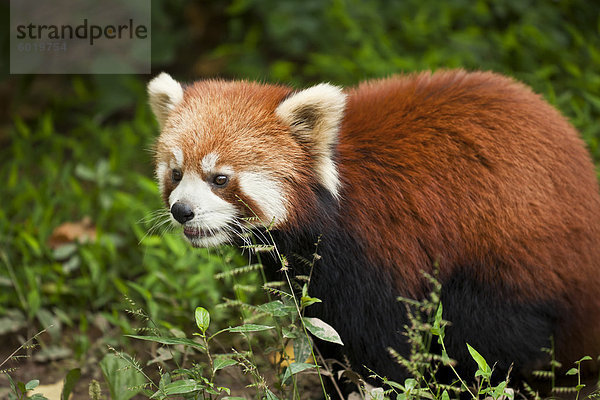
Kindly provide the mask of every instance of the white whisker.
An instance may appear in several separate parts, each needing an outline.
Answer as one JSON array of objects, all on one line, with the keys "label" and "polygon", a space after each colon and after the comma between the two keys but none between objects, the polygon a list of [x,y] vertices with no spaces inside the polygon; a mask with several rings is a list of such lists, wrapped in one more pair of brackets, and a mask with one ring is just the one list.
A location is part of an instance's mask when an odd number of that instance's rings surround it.
[{"label": "white whisker", "polygon": [[173,226],[169,224],[171,222],[170,211],[166,209],[160,208],[162,209],[155,210],[151,212],[145,217],[141,219],[138,223],[150,224],[150,227],[146,231],[143,237],[140,239],[138,244],[141,244],[147,237],[158,233],[161,237]]}]

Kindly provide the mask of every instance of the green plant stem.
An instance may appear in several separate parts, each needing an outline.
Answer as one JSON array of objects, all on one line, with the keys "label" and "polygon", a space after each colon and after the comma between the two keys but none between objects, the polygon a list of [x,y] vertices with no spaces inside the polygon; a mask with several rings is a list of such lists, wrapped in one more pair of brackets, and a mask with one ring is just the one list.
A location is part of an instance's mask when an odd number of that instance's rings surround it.
[{"label": "green plant stem", "polygon": [[[205,332],[202,332],[201,336],[204,342],[205,347],[207,356],[208,356],[211,373],[211,375],[210,382],[213,383],[214,379],[215,372],[214,369],[214,364],[212,356],[210,352],[208,341]],[[212,338],[216,335],[214,335],[210,337]]]},{"label": "green plant stem", "polygon": [[[244,204],[252,213],[257,220],[265,227],[275,251],[277,258],[281,265],[281,269],[284,273],[289,288],[292,294],[294,293],[293,285],[291,283],[288,272],[288,266],[286,265],[285,258],[280,254],[273,237],[271,233],[271,228],[275,221],[273,221],[267,226],[260,218],[242,199],[238,197],[238,200]],[[293,302],[300,319],[303,330],[306,337],[310,337],[307,329],[302,318],[303,314],[297,300],[295,295],[292,295]],[[311,354],[313,358],[317,372],[319,372],[320,366],[318,365],[317,358],[314,351],[314,346],[311,346]],[[327,395],[323,379],[320,373],[318,374],[322,390],[325,396]],[[312,258],[316,260],[316,257]],[[312,267],[311,269],[311,275],[312,273]]]},{"label": "green plant stem", "polygon": [[[466,383],[460,376],[454,367],[449,362],[449,366],[455,375],[461,383],[462,386],[467,390],[471,397],[475,400],[479,399],[478,398],[469,388]],[[443,338],[440,341],[442,348],[445,354],[447,354],[447,352]]]},{"label": "green plant stem", "polygon": [[581,386],[581,376],[580,369],[581,361],[577,362],[577,388],[576,399],[574,400],[578,400],[579,399],[579,395],[581,391],[582,387]]}]

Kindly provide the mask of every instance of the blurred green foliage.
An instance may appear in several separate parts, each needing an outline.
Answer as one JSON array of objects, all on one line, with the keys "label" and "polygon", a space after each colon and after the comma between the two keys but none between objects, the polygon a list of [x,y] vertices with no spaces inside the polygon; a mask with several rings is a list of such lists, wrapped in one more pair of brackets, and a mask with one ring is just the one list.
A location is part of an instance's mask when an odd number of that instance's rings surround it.
[{"label": "blurred green foliage", "polygon": [[535,0],[472,0],[434,1],[411,0],[393,1],[329,0],[308,0],[301,2],[270,0],[234,0],[225,11],[229,14],[227,40],[212,52],[214,57],[223,57],[227,60],[225,72],[235,77],[263,79],[300,85],[322,81],[351,85],[361,80],[404,72],[450,68],[493,70],[522,80],[544,95],[570,118],[589,144],[596,160],[600,159],[598,144],[600,124],[594,123],[600,116],[600,3],[586,0],[543,1]]},{"label": "blurred green foliage", "polygon": [[[127,79],[132,97],[141,99],[132,110],[132,117],[110,123],[103,123],[106,111],[92,112],[81,109],[80,104],[100,104],[81,77],[72,77],[73,95],[67,101],[72,102],[72,114],[67,117],[48,109],[28,122],[16,116],[8,145],[0,150],[1,159],[10,161],[2,164],[1,171],[5,181],[1,197],[0,222],[0,283],[4,289],[0,291],[0,314],[15,307],[25,312],[24,324],[31,323],[37,318],[41,324],[62,322],[71,325],[81,318],[93,318],[94,313],[105,311],[104,318],[129,330],[125,316],[110,312],[121,310],[128,305],[123,296],[135,298],[154,320],[181,324],[189,318],[189,312],[199,304],[215,304],[222,297],[213,276],[224,262],[231,262],[239,256],[230,250],[210,254],[206,251],[193,252],[175,233],[149,230],[156,221],[148,218],[152,211],[162,209],[155,182],[152,178],[152,143],[157,129],[143,100],[144,90],[141,80]],[[86,226],[80,221],[87,216],[95,227],[88,236],[95,234],[96,240],[88,240],[73,227],[72,232],[82,243],[67,243],[51,249],[48,242],[58,235],[52,232],[65,222]],[[39,314],[42,310],[50,311],[55,317]]]},{"label": "blurred green foliage", "polygon": [[[130,332],[130,322],[121,311],[130,306],[123,296],[133,298],[152,318],[168,327],[182,327],[198,305],[211,309],[229,289],[212,278],[224,265],[244,263],[242,258],[230,248],[218,252],[190,249],[176,233],[148,232],[152,225],[147,218],[162,205],[152,175],[152,144],[158,130],[146,104],[145,85],[151,76],[39,76],[11,76],[0,82],[1,94],[11,102],[0,110],[0,176],[4,180],[0,194],[0,317],[11,316],[0,328],[0,334],[50,322],[84,332],[100,317],[111,325]],[[303,1],[257,0],[208,1],[152,0],[152,62],[154,71],[166,70],[183,80],[217,76],[281,82],[298,86],[324,81],[351,86],[361,80],[417,70],[461,67],[498,71],[524,81],[558,107],[581,132],[596,160],[600,160],[600,2],[585,0],[472,0],[433,1],[411,0],[307,0]],[[67,221],[79,221],[87,216],[94,225],[98,239],[53,250],[47,245],[54,229]],[[83,355],[90,344],[83,338],[77,352]],[[0,43],[7,50],[5,36]]]}]

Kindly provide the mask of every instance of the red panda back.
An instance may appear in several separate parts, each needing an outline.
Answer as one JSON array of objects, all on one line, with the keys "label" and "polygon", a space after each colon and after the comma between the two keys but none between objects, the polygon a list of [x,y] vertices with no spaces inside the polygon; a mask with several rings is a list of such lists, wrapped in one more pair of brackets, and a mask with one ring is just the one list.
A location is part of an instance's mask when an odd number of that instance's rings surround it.
[{"label": "red panda back", "polygon": [[[438,262],[442,279],[453,273],[456,266],[502,265],[501,268],[480,268],[468,272],[483,282],[495,282],[513,288],[521,300],[560,299],[579,327],[600,325],[600,245],[600,199],[593,165],[582,141],[572,127],[557,111],[526,87],[507,78],[490,73],[470,73],[454,71],[433,74],[425,73],[364,83],[350,92],[339,140],[339,162],[343,191],[346,228],[363,238],[367,254],[377,262],[393,269],[398,288],[406,295],[421,295],[423,290],[421,270],[431,272],[432,264]],[[598,349],[598,331],[591,335],[588,329],[582,337],[574,338],[569,334],[564,340],[578,340],[583,345],[574,351]]]}]

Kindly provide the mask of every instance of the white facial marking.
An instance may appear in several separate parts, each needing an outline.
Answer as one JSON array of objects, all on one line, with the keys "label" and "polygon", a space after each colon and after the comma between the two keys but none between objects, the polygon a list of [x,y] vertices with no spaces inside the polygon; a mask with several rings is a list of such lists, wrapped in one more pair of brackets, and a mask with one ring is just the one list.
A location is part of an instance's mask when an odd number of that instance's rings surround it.
[{"label": "white facial marking", "polygon": [[206,174],[224,174],[230,176],[232,176],[234,172],[233,168],[229,166],[219,166],[217,169],[216,164],[219,157],[217,153],[209,153],[202,158],[201,165],[202,171]]},{"label": "white facial marking", "polygon": [[[184,224],[185,229],[198,229],[202,231],[210,233],[210,235],[201,235],[187,239],[196,247],[207,247],[216,246],[224,243],[230,240],[231,236],[230,232],[226,229],[236,216],[236,210],[233,205],[214,194],[209,185],[200,177],[196,174],[192,173],[185,173],[182,179],[177,186],[171,193],[169,197],[169,207],[171,208],[176,202],[181,201],[190,205],[194,213],[194,218]],[[179,225],[174,219],[172,220]]]},{"label": "white facial marking", "polygon": [[177,165],[177,167],[181,167],[183,165],[183,161],[184,159],[182,150],[178,148],[177,148],[172,151],[172,153]]},{"label": "white facial marking", "polygon": [[165,174],[168,168],[167,164],[163,162],[159,163],[158,164],[156,170],[156,176],[158,183],[160,192],[162,193],[164,189],[164,184]]},{"label": "white facial marking", "polygon": [[234,175],[234,171],[232,167],[228,166],[220,166],[215,172],[224,174],[230,176]]},{"label": "white facial marking", "polygon": [[[286,221],[287,216],[286,199],[280,185],[265,172],[243,172],[239,174],[239,182],[241,190],[259,206],[261,211],[269,220],[261,222],[269,224],[274,217],[275,221],[275,226]],[[257,213],[259,210],[252,210]]]},{"label": "white facial marking", "polygon": [[202,171],[208,174],[214,171],[218,157],[219,156],[215,153],[210,153],[206,155],[202,158],[201,164]]}]

